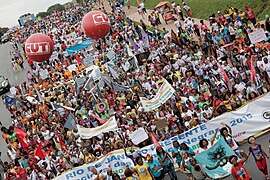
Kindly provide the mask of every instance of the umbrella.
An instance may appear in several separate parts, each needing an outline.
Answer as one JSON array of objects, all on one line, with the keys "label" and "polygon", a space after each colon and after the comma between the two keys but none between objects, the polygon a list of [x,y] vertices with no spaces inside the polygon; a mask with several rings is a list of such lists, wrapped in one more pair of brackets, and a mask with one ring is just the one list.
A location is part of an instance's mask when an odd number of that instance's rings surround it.
[{"label": "umbrella", "polygon": [[168,4],[170,3],[166,1],[164,2],[160,2],[157,6],[156,4],[156,8],[159,8],[167,4]]}]

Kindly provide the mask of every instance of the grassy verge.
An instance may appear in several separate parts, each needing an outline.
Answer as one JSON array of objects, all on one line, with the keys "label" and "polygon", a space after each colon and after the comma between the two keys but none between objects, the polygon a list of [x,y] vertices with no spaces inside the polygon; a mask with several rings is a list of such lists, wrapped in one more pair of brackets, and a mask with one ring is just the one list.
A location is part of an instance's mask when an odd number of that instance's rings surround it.
[{"label": "grassy verge", "polygon": [[[247,5],[253,9],[259,20],[264,20],[264,18],[266,14],[270,14],[270,0],[185,0],[185,1],[190,7],[193,14],[193,17],[208,20],[210,15],[213,13],[217,14],[217,10],[223,12],[227,7],[229,5],[240,10],[244,10],[244,6]],[[153,8],[160,2],[165,0],[145,0],[145,4],[146,8],[154,9]],[[130,0],[132,6],[137,6],[137,0]],[[176,3],[181,3],[183,2],[179,0],[175,0]]]}]

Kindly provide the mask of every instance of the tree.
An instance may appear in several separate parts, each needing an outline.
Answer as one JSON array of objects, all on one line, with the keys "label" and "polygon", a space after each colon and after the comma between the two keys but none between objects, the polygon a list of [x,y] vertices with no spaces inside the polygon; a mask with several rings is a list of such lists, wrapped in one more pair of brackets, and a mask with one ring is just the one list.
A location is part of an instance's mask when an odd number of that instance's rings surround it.
[{"label": "tree", "polygon": [[55,12],[54,11],[58,12],[59,11],[64,11],[65,10],[64,6],[58,3],[58,4],[53,5],[48,8],[47,11],[50,15],[51,14]]},{"label": "tree", "polygon": [[39,12],[36,16],[38,19],[39,17],[43,19],[44,18],[45,18],[49,15],[51,15],[47,12]]},{"label": "tree", "polygon": [[0,28],[0,39],[8,30],[8,28],[6,27],[2,27],[4,28]]}]

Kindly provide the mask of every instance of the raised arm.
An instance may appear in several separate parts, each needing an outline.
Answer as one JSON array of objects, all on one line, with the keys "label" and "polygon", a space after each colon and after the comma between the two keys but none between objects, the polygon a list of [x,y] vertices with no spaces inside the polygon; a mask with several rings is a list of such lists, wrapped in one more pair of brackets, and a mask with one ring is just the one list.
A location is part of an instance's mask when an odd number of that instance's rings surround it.
[{"label": "raised arm", "polygon": [[218,127],[215,131],[215,132],[211,140],[211,147],[213,145],[217,134],[219,130]]}]

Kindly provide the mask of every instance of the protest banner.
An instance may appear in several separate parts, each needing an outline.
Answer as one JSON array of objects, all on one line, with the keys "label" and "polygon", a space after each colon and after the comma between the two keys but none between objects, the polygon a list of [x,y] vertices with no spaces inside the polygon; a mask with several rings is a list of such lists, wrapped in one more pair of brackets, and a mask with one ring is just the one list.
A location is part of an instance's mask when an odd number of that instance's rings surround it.
[{"label": "protest banner", "polygon": [[165,80],[159,90],[155,97],[150,100],[146,99],[148,98],[140,97],[140,98],[142,105],[142,106],[146,112],[153,110],[157,108],[167,101],[174,93],[175,91],[173,87]]},{"label": "protest banner", "polygon": [[204,168],[204,170],[210,178],[216,179],[223,178],[231,174],[231,171],[232,165],[229,161],[229,157],[233,155],[235,155],[234,151],[230,148],[223,138],[221,138],[215,145],[208,149],[196,155],[195,158]]},{"label": "protest banner", "polygon": [[136,145],[137,145],[142,142],[148,139],[148,136],[144,129],[145,128],[138,128],[138,129],[129,135],[131,139],[132,142]]},{"label": "protest banner", "polygon": [[82,139],[88,139],[94,136],[97,136],[103,133],[103,132],[107,132],[116,130],[118,128],[117,123],[115,117],[116,116],[112,116],[107,122],[100,126],[93,128],[87,128],[79,127],[81,126],[77,125],[78,132]]},{"label": "protest banner", "polygon": [[73,53],[83,49],[89,46],[90,46],[93,41],[92,39],[88,39],[88,40],[82,42],[70,47],[66,49],[66,51],[68,54],[69,55]]},{"label": "protest banner", "polygon": [[253,32],[248,34],[250,40],[252,44],[255,44],[259,42],[263,41],[267,39],[265,33],[263,29],[259,29]]},{"label": "protest banner", "polygon": [[[164,149],[166,151],[170,153],[172,152],[173,145],[173,141],[177,141],[180,143],[186,143],[190,147],[191,147],[196,153],[199,147],[199,141],[204,138],[210,140],[214,134],[216,127],[220,127],[220,122],[226,123],[232,127],[233,131],[232,136],[238,141],[244,140],[249,136],[253,135],[269,127],[270,127],[270,120],[269,116],[270,110],[269,106],[270,102],[270,92],[268,94],[235,111],[224,114],[209,121],[193,128],[183,133],[166,140],[159,143]],[[60,176],[55,179],[61,179],[68,180],[73,178],[80,179],[86,177],[91,179],[93,175],[90,171],[90,166],[95,166],[98,171],[102,169],[105,173],[109,165],[117,174],[122,174],[127,164],[133,166],[132,161],[125,156],[123,151],[119,150],[110,153],[96,162],[79,167],[73,169],[68,172],[64,173]],[[144,157],[147,154],[153,155],[156,160],[156,152],[153,144],[137,150],[137,152],[142,154]],[[220,139],[220,135],[218,133],[216,140]],[[175,167],[179,167],[175,161]]]}]

